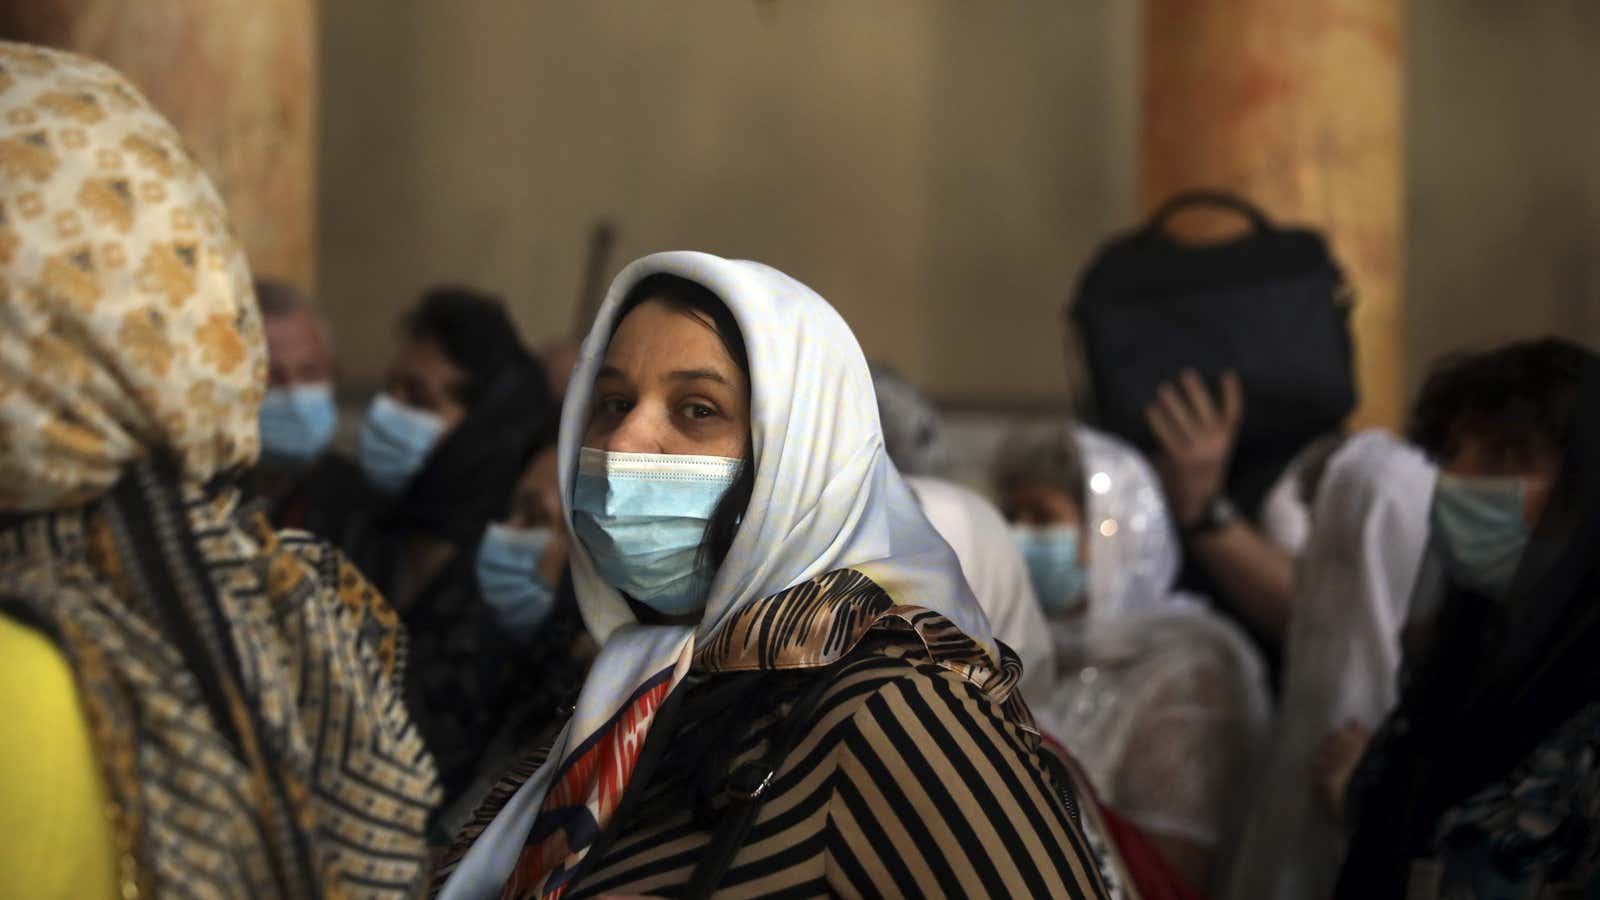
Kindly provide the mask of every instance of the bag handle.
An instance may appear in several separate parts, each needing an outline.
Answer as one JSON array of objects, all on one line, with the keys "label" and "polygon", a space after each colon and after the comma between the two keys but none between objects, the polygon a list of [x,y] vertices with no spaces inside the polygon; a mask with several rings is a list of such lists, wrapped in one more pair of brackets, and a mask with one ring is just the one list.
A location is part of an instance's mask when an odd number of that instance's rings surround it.
[{"label": "bag handle", "polygon": [[1247,219],[1256,233],[1263,233],[1273,230],[1273,225],[1264,213],[1256,206],[1241,196],[1229,192],[1214,190],[1195,190],[1181,192],[1169,198],[1151,215],[1144,229],[1149,235],[1161,235],[1168,220],[1183,209],[1205,206],[1227,209],[1240,215]]}]

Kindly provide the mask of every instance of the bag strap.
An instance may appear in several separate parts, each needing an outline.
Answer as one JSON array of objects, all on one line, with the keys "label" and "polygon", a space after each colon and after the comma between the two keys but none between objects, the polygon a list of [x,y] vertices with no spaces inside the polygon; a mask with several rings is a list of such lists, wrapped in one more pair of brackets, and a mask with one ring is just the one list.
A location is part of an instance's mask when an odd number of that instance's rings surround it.
[{"label": "bag strap", "polygon": [[752,827],[764,801],[765,795],[782,763],[807,734],[812,717],[834,680],[828,668],[818,674],[813,685],[790,710],[780,734],[761,758],[743,763],[729,772],[727,790],[733,801],[733,807],[712,837],[682,894],[685,898],[709,898],[722,880]]},{"label": "bag strap", "polygon": [[1196,190],[1178,193],[1166,200],[1150,217],[1143,230],[1148,235],[1161,235],[1169,219],[1182,210],[1195,207],[1210,207],[1228,209],[1248,219],[1255,233],[1272,231],[1274,226],[1262,210],[1241,196],[1233,193],[1215,190]]}]

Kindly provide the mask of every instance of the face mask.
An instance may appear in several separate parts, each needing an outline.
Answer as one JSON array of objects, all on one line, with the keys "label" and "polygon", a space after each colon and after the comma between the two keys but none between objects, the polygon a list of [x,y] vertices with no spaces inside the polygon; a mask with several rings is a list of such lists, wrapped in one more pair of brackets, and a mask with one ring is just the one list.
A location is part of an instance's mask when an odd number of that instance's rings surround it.
[{"label": "face mask", "polygon": [[573,502],[573,529],[589,553],[601,578],[618,590],[666,615],[682,615],[704,607],[711,573],[700,573],[698,563],[707,523],[742,466],[741,460],[710,456],[614,453],[584,447],[580,452]]},{"label": "face mask", "polygon": [[550,614],[555,605],[555,592],[538,571],[538,563],[553,538],[553,530],[547,527],[519,528],[491,523],[480,542],[476,562],[476,571],[479,587],[485,601],[494,611],[500,624],[507,628],[525,633],[536,630]]},{"label": "face mask", "polygon": [[1474,478],[1443,474],[1439,478],[1430,513],[1430,523],[1451,577],[1462,586],[1493,598],[1503,598],[1507,593],[1531,536],[1531,531],[1523,521],[1525,484],[1518,478]]},{"label": "face mask", "polygon": [[1079,558],[1079,534],[1076,527],[1068,525],[1037,527],[1016,527],[1014,533],[1021,547],[1032,584],[1043,609],[1048,613],[1062,612],[1080,605],[1086,600],[1087,573]]},{"label": "face mask", "polygon": [[331,441],[337,425],[337,410],[330,385],[323,383],[271,389],[266,392],[259,413],[259,423],[263,456],[272,462],[303,466],[321,456]]},{"label": "face mask", "polygon": [[399,494],[423,466],[444,429],[442,420],[437,415],[405,406],[381,392],[373,401],[366,416],[359,439],[358,458],[361,467],[372,486],[382,493],[391,496]]}]

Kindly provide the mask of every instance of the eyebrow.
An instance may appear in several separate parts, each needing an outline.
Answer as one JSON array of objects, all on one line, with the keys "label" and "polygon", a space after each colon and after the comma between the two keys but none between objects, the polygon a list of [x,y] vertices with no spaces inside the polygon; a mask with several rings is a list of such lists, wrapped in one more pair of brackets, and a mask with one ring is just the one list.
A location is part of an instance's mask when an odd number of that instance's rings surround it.
[{"label": "eyebrow", "polygon": [[668,378],[678,381],[686,381],[709,380],[729,387],[733,386],[727,378],[715,370],[702,368],[689,370],[678,370],[668,373]]},{"label": "eyebrow", "polygon": [[[676,370],[665,374],[667,379],[675,381],[692,381],[707,380],[730,387],[734,386],[727,377],[713,369],[701,368],[693,369]],[[603,365],[597,373],[596,378],[618,378],[626,380],[626,376],[618,369],[609,365]]]}]

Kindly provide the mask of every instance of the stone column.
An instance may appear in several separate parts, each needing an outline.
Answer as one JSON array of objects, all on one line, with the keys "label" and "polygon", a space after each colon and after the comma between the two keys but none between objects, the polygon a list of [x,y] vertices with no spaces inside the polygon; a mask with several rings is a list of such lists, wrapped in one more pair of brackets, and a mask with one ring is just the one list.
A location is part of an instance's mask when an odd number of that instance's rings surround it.
[{"label": "stone column", "polygon": [[0,37],[61,48],[99,59],[124,72],[175,125],[197,160],[216,182],[248,251],[252,271],[310,285],[314,276],[317,91],[316,0],[0,0]]},{"label": "stone column", "polygon": [[[1142,200],[1147,212],[1176,191],[1205,187],[1229,189],[1249,197],[1279,221],[1309,224],[1324,229],[1357,294],[1354,324],[1362,402],[1354,424],[1395,427],[1403,418],[1405,362],[1401,290],[1404,241],[1402,166],[1403,2],[1388,0],[1146,0],[1145,9]],[[1202,238],[1216,234],[1218,221],[1179,222],[1185,236]]]}]

